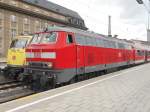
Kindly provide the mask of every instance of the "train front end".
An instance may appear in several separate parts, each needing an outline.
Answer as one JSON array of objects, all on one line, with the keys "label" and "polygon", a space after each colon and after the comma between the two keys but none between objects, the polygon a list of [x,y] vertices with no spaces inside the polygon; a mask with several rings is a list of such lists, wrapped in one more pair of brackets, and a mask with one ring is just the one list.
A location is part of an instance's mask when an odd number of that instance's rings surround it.
[{"label": "train front end", "polygon": [[56,84],[61,84],[70,80],[76,73],[76,61],[75,63],[76,55],[76,49],[73,36],[73,33],[62,30],[64,29],[55,28],[53,29],[49,29],[46,31],[38,33],[35,34],[32,39],[30,44],[26,49],[26,56],[27,66],[25,69],[25,71],[21,78],[24,82],[30,83],[31,86],[32,84],[33,89],[36,89],[51,88],[55,87]]},{"label": "train front end", "polygon": [[26,46],[28,45],[32,37],[31,35],[23,35],[15,37],[12,41],[9,50],[8,48],[7,61],[7,65],[3,70],[3,74],[7,77],[11,78],[15,78],[15,79],[17,78],[19,74],[23,72],[23,68],[26,64],[25,51]]},{"label": "train front end", "polygon": [[[55,73],[54,73],[56,57],[57,53],[57,49],[56,49],[57,44],[58,32],[53,32],[53,31],[51,32],[44,32],[36,33],[33,37],[31,41],[30,46],[27,47],[26,52],[26,56],[27,66],[25,69],[24,79],[29,82],[31,82],[33,87],[38,87],[38,90],[43,84],[43,87],[49,86],[53,84],[55,84]],[[51,84],[49,83],[50,81],[51,83]]]}]

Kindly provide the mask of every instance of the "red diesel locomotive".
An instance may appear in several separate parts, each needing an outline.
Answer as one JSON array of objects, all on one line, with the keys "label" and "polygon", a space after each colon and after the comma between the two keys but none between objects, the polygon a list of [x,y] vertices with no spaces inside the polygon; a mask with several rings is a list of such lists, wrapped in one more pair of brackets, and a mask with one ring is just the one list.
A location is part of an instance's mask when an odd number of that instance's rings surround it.
[{"label": "red diesel locomotive", "polygon": [[41,87],[50,86],[55,86],[56,84],[60,84],[66,82],[73,81],[83,74],[85,76],[89,73],[99,71],[130,65],[147,61],[148,54],[150,55],[149,51],[142,49],[136,48],[136,45],[123,40],[111,37],[107,37],[103,35],[71,28],[55,27],[49,27],[46,31],[37,33],[32,37],[31,43],[26,49],[26,58],[28,66],[26,67],[22,78],[27,81],[32,83],[34,87],[35,86]]}]

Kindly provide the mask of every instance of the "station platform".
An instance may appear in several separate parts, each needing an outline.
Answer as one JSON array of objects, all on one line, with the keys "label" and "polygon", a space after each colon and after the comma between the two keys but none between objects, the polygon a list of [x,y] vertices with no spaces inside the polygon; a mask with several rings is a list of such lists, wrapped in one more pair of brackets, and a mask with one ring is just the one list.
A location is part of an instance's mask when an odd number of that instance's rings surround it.
[{"label": "station platform", "polygon": [[3,112],[150,112],[150,64],[144,64],[138,66],[123,70],[105,75],[77,83],[62,87],[51,90],[23,98],[2,104],[0,104],[0,111]]}]

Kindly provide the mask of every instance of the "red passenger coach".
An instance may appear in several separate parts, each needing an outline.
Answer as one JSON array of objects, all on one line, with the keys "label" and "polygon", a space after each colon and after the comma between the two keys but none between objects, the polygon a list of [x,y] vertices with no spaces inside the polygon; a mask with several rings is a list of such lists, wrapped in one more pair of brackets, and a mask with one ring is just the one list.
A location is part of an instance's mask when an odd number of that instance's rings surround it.
[{"label": "red passenger coach", "polygon": [[100,71],[123,66],[131,65],[135,63],[135,60],[144,60],[143,55],[144,55],[143,51],[140,56],[139,54],[134,52],[138,52],[139,51],[135,50],[132,44],[122,40],[116,38],[110,37],[109,38],[103,35],[98,34],[80,30],[70,28],[54,27],[50,27],[44,32],[36,33],[31,41],[30,47],[29,45],[26,50],[26,54],[28,66],[25,68],[24,79],[39,87],[47,86],[54,86],[57,84],[63,83],[65,82],[69,82],[76,79],[83,74],[85,75],[92,72]]},{"label": "red passenger coach", "polygon": [[149,51],[149,46],[142,44],[138,42],[134,42],[133,47],[134,45],[134,51],[135,49],[134,53],[135,57],[135,64],[147,62],[145,61],[149,61],[149,53],[148,53],[150,50]]}]

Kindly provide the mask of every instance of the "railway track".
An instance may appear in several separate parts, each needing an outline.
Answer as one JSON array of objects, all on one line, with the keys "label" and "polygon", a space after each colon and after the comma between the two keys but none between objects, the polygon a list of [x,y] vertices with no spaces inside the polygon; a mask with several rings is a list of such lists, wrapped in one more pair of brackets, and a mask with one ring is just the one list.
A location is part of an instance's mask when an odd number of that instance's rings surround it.
[{"label": "railway track", "polygon": [[33,91],[29,88],[27,88],[29,87],[25,85],[20,82],[14,81],[10,81],[6,82],[0,83],[0,103],[3,103],[13,100],[23,97],[30,95],[36,93]]},{"label": "railway track", "polygon": [[7,81],[9,82],[0,83],[0,91],[9,89],[10,88],[14,88],[22,85],[22,83],[21,82],[13,81]]}]

